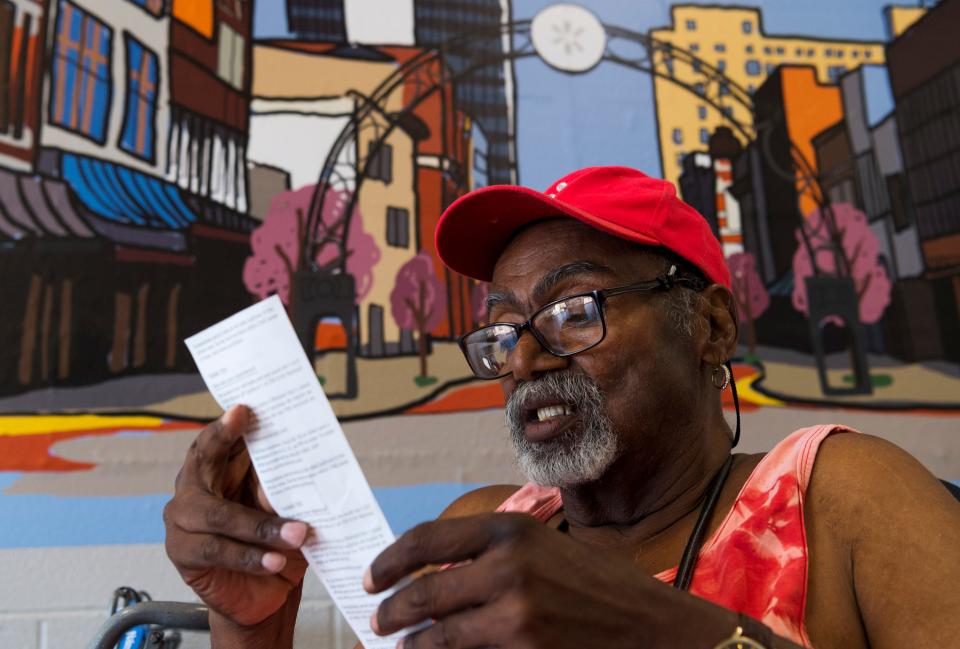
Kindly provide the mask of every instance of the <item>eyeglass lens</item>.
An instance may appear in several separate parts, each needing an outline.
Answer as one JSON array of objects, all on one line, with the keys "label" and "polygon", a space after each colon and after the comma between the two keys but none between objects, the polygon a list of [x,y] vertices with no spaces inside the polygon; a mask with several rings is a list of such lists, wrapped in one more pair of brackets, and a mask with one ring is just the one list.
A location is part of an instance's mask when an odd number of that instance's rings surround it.
[{"label": "eyeglass lens", "polygon": [[[572,297],[548,306],[535,314],[530,323],[549,352],[562,356],[573,354],[597,344],[603,338],[603,325],[598,304],[592,295]],[[476,375],[482,378],[495,378],[505,374],[508,356],[518,342],[517,327],[512,325],[495,324],[474,332],[464,339],[464,350],[469,364]]]}]

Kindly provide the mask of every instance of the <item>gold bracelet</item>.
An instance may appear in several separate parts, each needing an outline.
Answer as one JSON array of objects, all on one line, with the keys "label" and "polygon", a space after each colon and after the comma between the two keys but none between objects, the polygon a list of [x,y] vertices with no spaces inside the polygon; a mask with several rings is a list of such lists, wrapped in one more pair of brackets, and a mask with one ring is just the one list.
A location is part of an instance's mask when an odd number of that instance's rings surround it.
[{"label": "gold bracelet", "polygon": [[744,635],[742,627],[738,626],[735,630],[731,637],[717,644],[713,649],[768,649],[764,645],[759,642]]}]

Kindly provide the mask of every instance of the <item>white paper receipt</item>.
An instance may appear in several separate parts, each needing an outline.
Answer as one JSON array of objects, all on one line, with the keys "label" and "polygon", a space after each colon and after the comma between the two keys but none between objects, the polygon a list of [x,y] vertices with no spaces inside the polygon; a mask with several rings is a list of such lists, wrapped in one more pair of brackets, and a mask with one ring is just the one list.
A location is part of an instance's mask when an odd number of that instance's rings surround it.
[{"label": "white paper receipt", "polygon": [[240,402],[252,408],[255,417],[245,442],[269,501],[280,515],[309,523],[313,531],[302,550],[311,567],[318,574],[350,626],[367,649],[393,649],[402,633],[388,638],[377,637],[368,626],[371,615],[386,594],[372,596],[362,589],[362,573],[375,557],[395,539],[311,367],[278,296],[270,297],[185,340],[209,391],[224,410]]}]

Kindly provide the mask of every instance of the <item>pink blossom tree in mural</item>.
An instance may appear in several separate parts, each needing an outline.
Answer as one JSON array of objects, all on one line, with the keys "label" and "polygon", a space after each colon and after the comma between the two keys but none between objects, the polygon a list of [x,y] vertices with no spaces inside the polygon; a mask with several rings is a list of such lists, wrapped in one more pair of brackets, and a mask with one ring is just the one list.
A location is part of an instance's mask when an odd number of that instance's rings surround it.
[{"label": "pink blossom tree in mural", "polygon": [[471,306],[474,322],[479,325],[486,324],[488,317],[488,310],[486,302],[489,294],[489,283],[485,282],[479,282],[472,287],[471,294]]},{"label": "pink blossom tree in mural", "polygon": [[441,322],[446,305],[446,296],[444,287],[434,272],[433,259],[427,251],[422,251],[399,268],[394,288],[390,296],[392,316],[400,328],[417,331],[420,362],[420,383],[425,383],[427,378],[427,334]]},{"label": "pink blossom tree in mural", "polygon": [[[243,280],[248,291],[260,299],[277,293],[289,310],[294,299],[291,290],[294,274],[302,268],[304,256],[301,252],[305,234],[306,216],[315,187],[310,185],[293,191],[282,192],[274,197],[263,224],[254,230],[251,239],[252,255],[247,258],[243,271]],[[380,258],[380,251],[373,237],[363,229],[363,218],[355,206],[350,220],[348,236],[346,270],[355,280],[355,302],[359,303],[370,291],[373,281],[373,268]],[[349,194],[331,189],[325,199],[320,229],[331,226],[336,214],[341,214]],[[321,267],[331,267],[339,264],[339,248],[333,244],[318,246],[313,259]]]},{"label": "pink blossom tree in mural", "polygon": [[727,264],[730,271],[733,294],[738,306],[738,319],[747,326],[747,337],[749,354],[753,356],[755,352],[756,340],[755,320],[765,312],[770,303],[769,295],[757,271],[755,257],[749,253],[736,253],[727,258]]},{"label": "pink blossom tree in mural", "polygon": [[[890,301],[891,283],[886,271],[879,258],[879,241],[870,228],[865,214],[850,204],[838,203],[830,206],[834,227],[828,228],[820,209],[815,210],[806,217],[804,227],[809,245],[813,251],[817,268],[824,273],[836,276],[848,276],[852,279],[857,296],[859,317],[864,324],[871,324],[879,320]],[[814,270],[807,244],[798,228],[795,232],[798,244],[793,260],[794,285],[792,296],[792,303],[795,309],[805,314],[809,314],[806,283],[806,279],[814,275]],[[835,232],[839,246],[832,244],[830,234],[831,230]]]}]

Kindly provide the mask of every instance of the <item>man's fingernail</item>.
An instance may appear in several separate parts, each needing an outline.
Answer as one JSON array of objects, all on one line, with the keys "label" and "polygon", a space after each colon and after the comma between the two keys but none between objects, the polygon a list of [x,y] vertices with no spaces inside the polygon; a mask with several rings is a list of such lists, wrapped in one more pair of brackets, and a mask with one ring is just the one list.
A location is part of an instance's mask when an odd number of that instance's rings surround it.
[{"label": "man's fingernail", "polygon": [[363,575],[363,586],[366,591],[372,593],[374,590],[374,586],[370,567],[367,567]]},{"label": "man's fingernail", "polygon": [[280,536],[283,541],[294,547],[300,547],[303,543],[307,534],[307,527],[305,523],[297,521],[291,521],[283,524],[280,529]]},{"label": "man's fingernail", "polygon": [[374,632],[379,634],[380,630],[377,619],[378,611],[375,610],[370,619],[370,627]]},{"label": "man's fingernail", "polygon": [[287,561],[286,557],[282,554],[277,552],[267,552],[262,556],[261,561],[263,568],[272,573],[280,572],[284,567]]},{"label": "man's fingernail", "polygon": [[230,426],[235,420],[239,411],[239,405],[235,405],[225,411],[221,417],[221,423],[225,426]]}]

